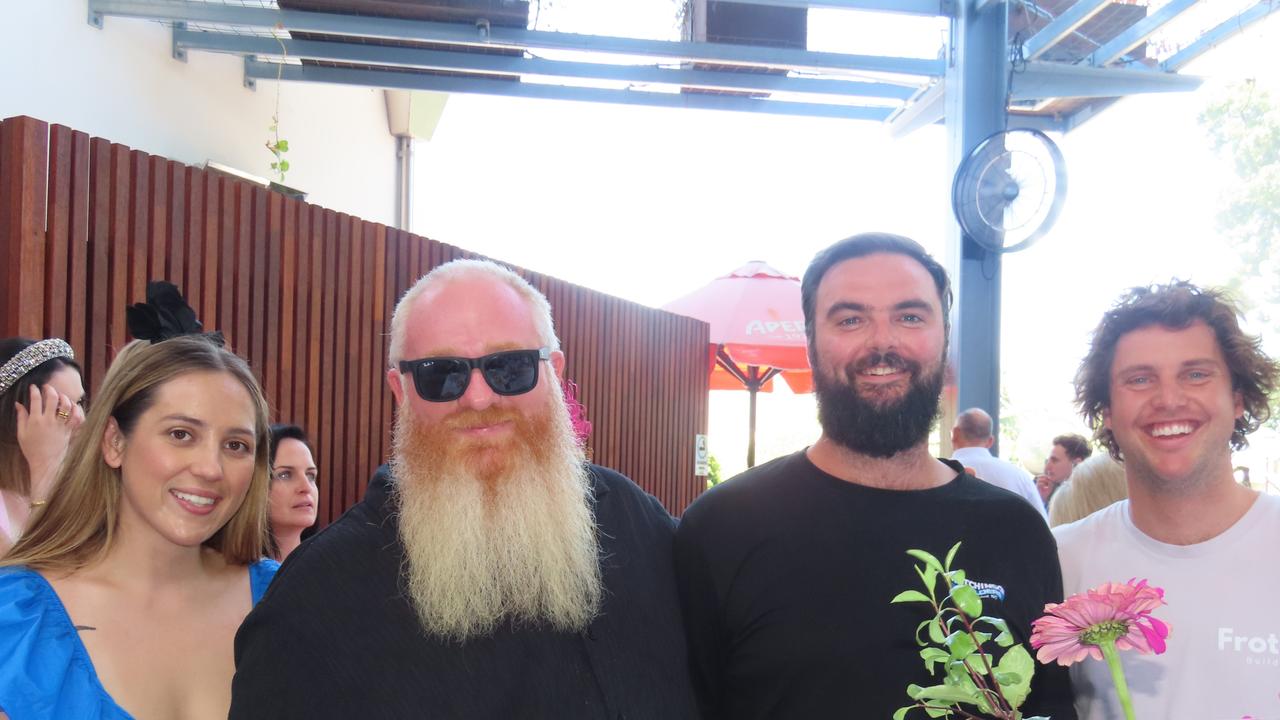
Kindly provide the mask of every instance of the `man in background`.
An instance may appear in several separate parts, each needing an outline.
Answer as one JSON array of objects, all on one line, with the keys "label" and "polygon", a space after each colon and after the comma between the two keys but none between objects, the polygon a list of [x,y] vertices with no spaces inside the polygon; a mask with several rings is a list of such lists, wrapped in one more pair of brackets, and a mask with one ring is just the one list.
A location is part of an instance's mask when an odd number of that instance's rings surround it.
[{"label": "man in background", "polygon": [[978,478],[1019,495],[1047,519],[1046,511],[1031,474],[1025,470],[991,454],[990,449],[994,444],[993,422],[991,416],[980,408],[971,408],[959,413],[951,432],[953,450],[952,459],[971,469]]},{"label": "man in background", "polygon": [[1073,469],[1092,454],[1092,449],[1087,439],[1078,434],[1065,434],[1054,437],[1051,452],[1045,462],[1044,473],[1047,484],[1040,487],[1043,504],[1046,508],[1052,496],[1062,484],[1068,480]]}]

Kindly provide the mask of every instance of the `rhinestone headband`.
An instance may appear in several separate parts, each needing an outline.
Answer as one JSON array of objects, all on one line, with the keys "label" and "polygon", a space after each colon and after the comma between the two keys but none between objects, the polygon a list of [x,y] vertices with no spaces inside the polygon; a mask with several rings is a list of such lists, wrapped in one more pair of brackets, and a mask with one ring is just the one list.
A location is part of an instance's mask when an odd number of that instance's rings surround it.
[{"label": "rhinestone headband", "polygon": [[38,341],[20,351],[0,368],[0,395],[6,392],[13,386],[28,372],[51,359],[63,357],[74,361],[74,353],[70,345],[63,340],[54,338]]}]

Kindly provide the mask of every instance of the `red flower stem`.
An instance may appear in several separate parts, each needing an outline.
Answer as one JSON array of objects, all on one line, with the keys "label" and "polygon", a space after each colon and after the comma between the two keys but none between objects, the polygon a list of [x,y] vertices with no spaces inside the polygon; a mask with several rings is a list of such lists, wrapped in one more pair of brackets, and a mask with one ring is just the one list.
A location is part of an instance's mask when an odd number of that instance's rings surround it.
[{"label": "red flower stem", "polygon": [[[997,708],[1002,711],[1007,709],[1011,712],[1016,710],[1004,695],[1003,690],[998,680],[996,680],[989,656],[978,641],[975,629],[963,612],[958,613],[968,633],[973,641],[986,669],[986,674],[991,678],[995,688],[995,694],[1003,707]],[[983,685],[984,692],[991,692]]]},{"label": "red flower stem", "polygon": [[1132,703],[1119,654],[1114,640],[1107,639],[1103,641],[1098,645],[1108,665],[1120,704],[1124,712],[1126,720],[1135,720]]},{"label": "red flower stem", "polygon": [[918,701],[917,706],[925,710],[934,709],[946,710],[952,713],[958,713],[964,717],[973,720],[982,720],[982,717],[969,713],[958,706],[942,705],[934,705]]},{"label": "red flower stem", "polygon": [[[979,654],[983,659],[984,665],[995,686],[996,690],[992,691],[981,674],[976,672],[965,662],[965,668],[969,675],[981,692],[991,700],[999,700],[993,703],[997,716],[1002,718],[1017,717],[1017,711],[1004,696],[999,682],[995,680],[994,673],[989,658],[977,640],[973,626],[965,615],[956,608],[950,608],[959,615],[976,647]],[[936,621],[945,636],[948,632],[947,623],[943,620],[943,607],[935,600],[930,600],[936,612]],[[970,718],[980,719],[956,707],[953,711],[961,713]]]},{"label": "red flower stem", "polygon": [[[983,677],[977,673],[966,662],[964,668],[981,692],[988,696],[993,694],[984,681]],[[943,618],[943,607],[935,600],[931,600],[936,616],[935,620],[945,636],[949,632],[947,625]],[[956,707],[944,706],[952,712],[959,712],[968,718],[981,719],[966,712],[957,705]],[[940,706],[929,706],[923,703],[918,703],[924,708]],[[956,611],[967,624],[962,613]],[[987,662],[988,672],[990,672],[990,666]],[[978,647],[979,654],[984,652]],[[972,637],[972,630],[970,626],[969,631]],[[998,690],[999,686],[998,681],[996,685]]]},{"label": "red flower stem", "polygon": [[986,697],[988,702],[993,706],[993,711],[997,717],[1003,719],[1009,717],[1000,703],[1001,698],[998,692],[999,688],[998,682],[995,683],[996,691],[991,690],[983,674],[976,671],[966,662],[965,669],[971,679],[979,691]]}]

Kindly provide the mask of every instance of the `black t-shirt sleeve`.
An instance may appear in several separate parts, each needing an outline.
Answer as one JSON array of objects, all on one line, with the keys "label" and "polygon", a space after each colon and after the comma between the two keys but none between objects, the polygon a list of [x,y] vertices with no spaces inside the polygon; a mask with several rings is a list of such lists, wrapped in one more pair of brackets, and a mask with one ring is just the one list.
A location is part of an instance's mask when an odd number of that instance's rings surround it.
[{"label": "black t-shirt sleeve", "polygon": [[311,580],[310,567],[315,565],[312,545],[304,545],[295,551],[277,575],[267,593],[245,619],[235,636],[234,651],[236,670],[232,685],[232,703],[228,720],[254,720],[268,718],[282,720],[344,717],[342,709],[323,704],[315,691],[316,684],[338,672],[331,648],[324,646],[316,625],[325,623],[322,609],[312,606],[308,599],[322,597],[331,591]]},{"label": "black t-shirt sleeve", "polygon": [[724,717],[726,709],[721,701],[724,690],[723,672],[726,664],[723,613],[719,593],[704,539],[701,518],[706,505],[705,500],[702,507],[690,508],[677,527],[674,545],[675,572],[688,646],[691,679],[703,719],[709,720]]},{"label": "black t-shirt sleeve", "polygon": [[[1076,720],[1077,716],[1073,704],[1074,696],[1067,668],[1055,663],[1044,665],[1037,660],[1030,694],[1021,710],[1024,716],[1042,716],[1051,717],[1055,720]],[[1031,560],[1030,567],[1039,569],[1039,583],[1043,590],[1042,599],[1043,603],[1061,603],[1063,598],[1063,584],[1056,544],[1047,526],[1041,523],[1027,523],[1025,532],[1034,539],[1032,545],[1036,550],[1036,556]],[[1031,618],[1025,621],[1023,637],[1028,638],[1027,648],[1034,658],[1035,650],[1030,647],[1031,622],[1044,614],[1042,603]]]},{"label": "black t-shirt sleeve", "polygon": [[314,708],[308,707],[309,687],[321,673],[314,663],[324,653],[323,649],[307,647],[298,623],[268,598],[261,602],[248,617],[236,634],[235,645],[236,672],[233,681],[230,720],[248,720],[267,717],[276,718],[322,717]]}]

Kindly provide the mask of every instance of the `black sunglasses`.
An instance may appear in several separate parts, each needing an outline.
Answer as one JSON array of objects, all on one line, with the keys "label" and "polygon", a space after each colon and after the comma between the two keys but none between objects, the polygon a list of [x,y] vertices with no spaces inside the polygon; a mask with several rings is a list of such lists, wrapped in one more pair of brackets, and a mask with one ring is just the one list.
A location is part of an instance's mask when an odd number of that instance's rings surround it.
[{"label": "black sunglasses", "polygon": [[417,394],[428,402],[446,402],[456,400],[466,392],[474,369],[479,369],[489,387],[498,395],[511,396],[523,394],[533,390],[537,383],[539,362],[550,359],[550,348],[544,347],[539,349],[496,352],[479,358],[445,357],[432,357],[398,362],[400,371],[412,375]]}]

